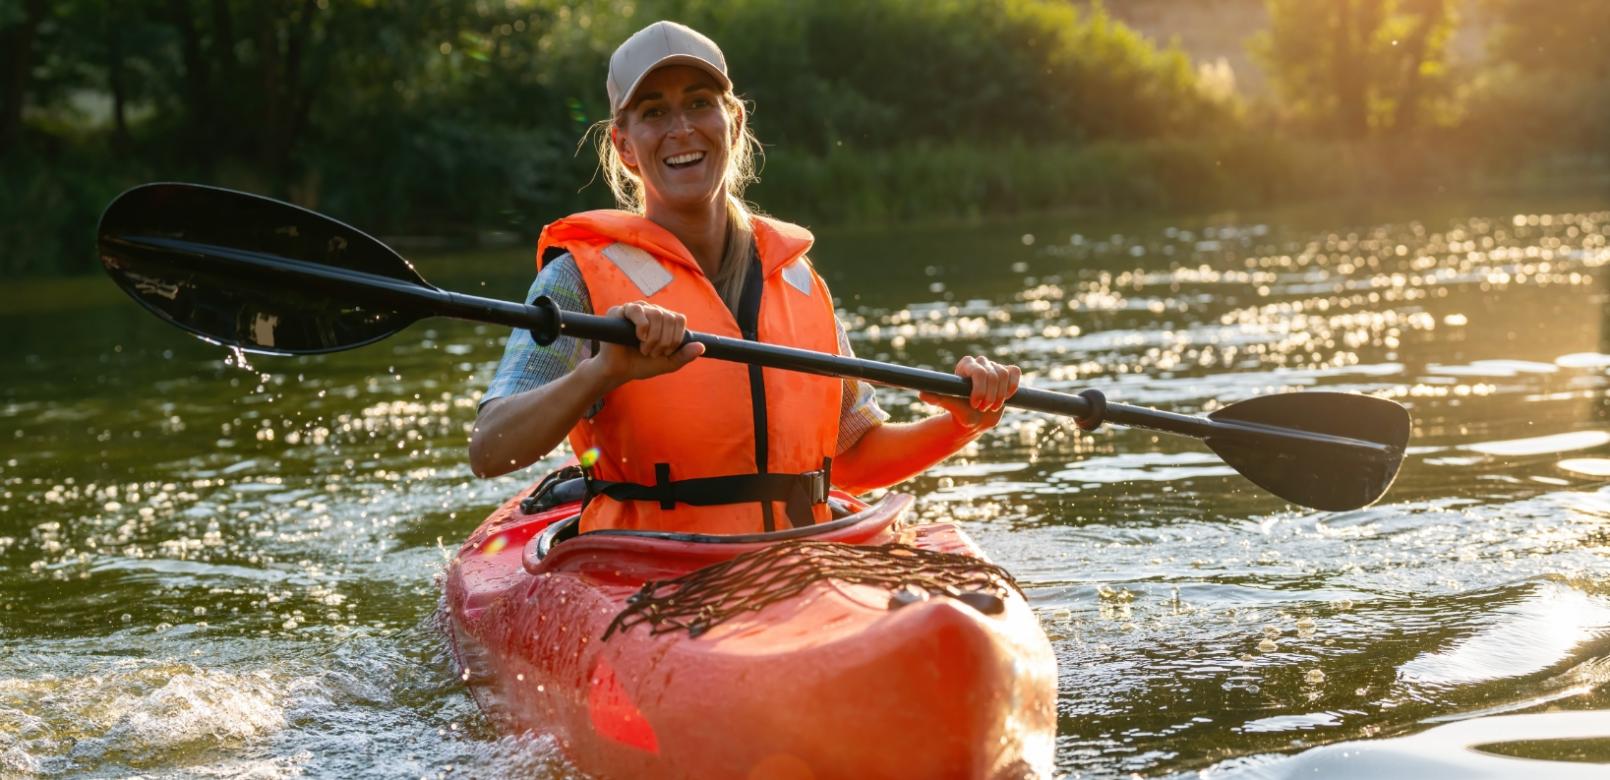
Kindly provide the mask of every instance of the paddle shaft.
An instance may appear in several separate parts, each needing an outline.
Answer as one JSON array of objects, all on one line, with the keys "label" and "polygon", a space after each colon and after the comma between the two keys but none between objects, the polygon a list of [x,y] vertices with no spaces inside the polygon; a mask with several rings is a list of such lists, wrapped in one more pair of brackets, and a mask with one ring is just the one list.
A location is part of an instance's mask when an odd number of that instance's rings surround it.
[{"label": "paddle shaft", "polygon": [[[802,372],[861,379],[890,386],[964,398],[971,394],[971,381],[954,374],[690,331],[684,341],[705,345],[704,357]],[[1271,437],[1320,446],[1353,447],[1388,455],[1392,448],[1375,442],[1237,421],[1224,421],[1104,401],[1099,421],[1204,439],[1211,437]],[[557,315],[560,334],[636,346],[635,326],[623,319],[567,312],[551,307],[551,315],[543,309],[543,299],[531,308],[544,324]],[[1021,386],[1006,402],[1008,406],[1088,420],[1097,411],[1090,399],[1079,395]]]},{"label": "paddle shaft", "polygon": [[[623,319],[564,311],[545,299],[529,305],[447,291],[427,284],[257,253],[251,251],[158,236],[128,236],[115,239],[130,250],[159,252],[169,264],[182,264],[203,272],[214,267],[208,258],[225,257],[232,261],[230,275],[283,285],[292,282],[357,303],[424,316],[442,316],[524,329],[547,340],[562,335],[636,346],[635,326]],[[1084,396],[1021,386],[1006,405],[1090,421],[1107,422],[1197,438],[1265,440],[1276,439],[1313,446],[1390,455],[1393,448],[1372,441],[1234,420],[1217,420],[1116,403],[1096,402]],[[953,374],[690,331],[685,340],[705,345],[705,357],[786,370],[860,379],[892,386],[963,398],[971,395],[971,381]]]}]

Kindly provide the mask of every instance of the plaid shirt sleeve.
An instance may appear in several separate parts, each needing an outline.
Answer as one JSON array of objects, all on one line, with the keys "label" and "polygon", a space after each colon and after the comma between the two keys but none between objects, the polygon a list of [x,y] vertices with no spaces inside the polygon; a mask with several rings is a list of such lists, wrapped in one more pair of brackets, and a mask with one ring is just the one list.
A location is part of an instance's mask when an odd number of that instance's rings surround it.
[{"label": "plaid shirt sleeve", "polygon": [[[841,454],[857,443],[865,433],[888,420],[890,415],[877,404],[873,384],[856,379],[846,378],[842,381],[843,386],[839,430],[835,455]],[[835,321],[839,353],[847,357],[854,357],[854,352],[842,323]]]},{"label": "plaid shirt sleeve", "polygon": [[[491,400],[529,391],[561,377],[573,370],[589,354],[587,342],[563,335],[547,346],[537,346],[529,331],[516,329],[512,331],[506,343],[504,353],[487,390],[479,404],[484,405]],[[592,314],[589,295],[578,265],[570,255],[565,254],[546,264],[533,282],[525,300],[529,303],[546,294],[561,310]],[[591,417],[601,408],[601,399],[585,415]]]}]

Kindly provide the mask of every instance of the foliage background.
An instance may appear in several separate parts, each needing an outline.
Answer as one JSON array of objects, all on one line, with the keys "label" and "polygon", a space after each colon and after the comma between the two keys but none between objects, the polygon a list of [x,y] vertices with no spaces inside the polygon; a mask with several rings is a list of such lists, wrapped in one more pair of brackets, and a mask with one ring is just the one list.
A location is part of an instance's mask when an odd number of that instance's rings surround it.
[{"label": "foliage background", "polygon": [[[1250,48],[1274,87],[1272,99],[1249,99],[1220,84],[1175,46],[1145,39],[1098,4],[1052,0],[667,0],[445,0],[0,0],[0,274],[76,274],[94,268],[88,229],[111,196],[140,181],[183,178],[287,197],[381,233],[471,240],[492,230],[528,237],[560,213],[608,204],[590,150],[576,146],[588,126],[607,112],[601,81],[614,45],[658,17],[691,23],[721,43],[768,153],[762,181],[750,194],[765,209],[808,224],[936,220],[1040,210],[1213,208],[1309,198],[1523,186],[1602,171],[1610,113],[1609,4],[1589,0],[1267,0],[1269,29],[1248,31]],[[1464,12],[1488,15],[1492,37],[1480,66],[1460,68],[1448,56],[1449,31]]]}]

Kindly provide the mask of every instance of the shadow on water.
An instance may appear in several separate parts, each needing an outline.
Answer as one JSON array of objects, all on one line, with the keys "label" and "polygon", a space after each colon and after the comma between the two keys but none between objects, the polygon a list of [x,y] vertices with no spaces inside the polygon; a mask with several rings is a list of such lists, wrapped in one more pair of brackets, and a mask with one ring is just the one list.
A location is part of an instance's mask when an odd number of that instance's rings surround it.
[{"label": "shadow on water", "polygon": [[[1266,393],[1321,389],[1375,393],[1412,406],[1415,445],[1385,504],[1344,514],[1300,511],[1252,488],[1195,443],[1115,428],[1086,436],[1066,421],[1017,412],[959,457],[911,482],[923,519],[958,521],[1023,582],[1054,641],[1060,664],[1058,769],[1098,777],[1195,773],[1287,777],[1331,760],[1324,746],[1379,751],[1384,763],[1431,777],[1465,759],[1449,740],[1479,740],[1491,760],[1557,759],[1524,765],[1529,775],[1600,759],[1604,732],[1548,741],[1521,719],[1610,711],[1610,487],[1610,315],[1605,307],[1610,215],[1601,204],[1438,204],[1353,213],[1294,211],[1166,221],[1046,218],[919,230],[823,234],[814,256],[836,292],[859,355],[943,368],[970,351],[1012,356],[1039,387],[1101,387],[1117,401],[1196,412]],[[33,296],[24,314],[0,315],[8,380],[0,394],[0,774],[206,776],[374,773],[563,776],[570,772],[545,740],[493,735],[462,688],[434,620],[445,554],[489,509],[536,473],[477,482],[463,463],[467,428],[507,333],[464,323],[428,321],[387,342],[340,356],[233,364],[86,279]],[[418,258],[423,275],[446,288],[517,299],[531,280],[528,250]],[[927,413],[912,394],[884,389],[879,400],[900,420]]]}]

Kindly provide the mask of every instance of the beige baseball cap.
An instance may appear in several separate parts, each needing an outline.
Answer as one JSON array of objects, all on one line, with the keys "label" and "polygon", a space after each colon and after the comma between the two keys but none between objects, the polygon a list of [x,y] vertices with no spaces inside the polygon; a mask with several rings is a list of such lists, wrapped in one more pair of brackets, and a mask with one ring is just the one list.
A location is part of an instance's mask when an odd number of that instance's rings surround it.
[{"label": "beige baseball cap", "polygon": [[669,21],[658,21],[637,32],[620,45],[611,56],[607,84],[612,114],[617,113],[629,103],[644,78],[655,69],[669,65],[686,65],[700,68],[713,75],[725,91],[731,89],[725,58],[719,47],[708,37],[684,25]]}]

